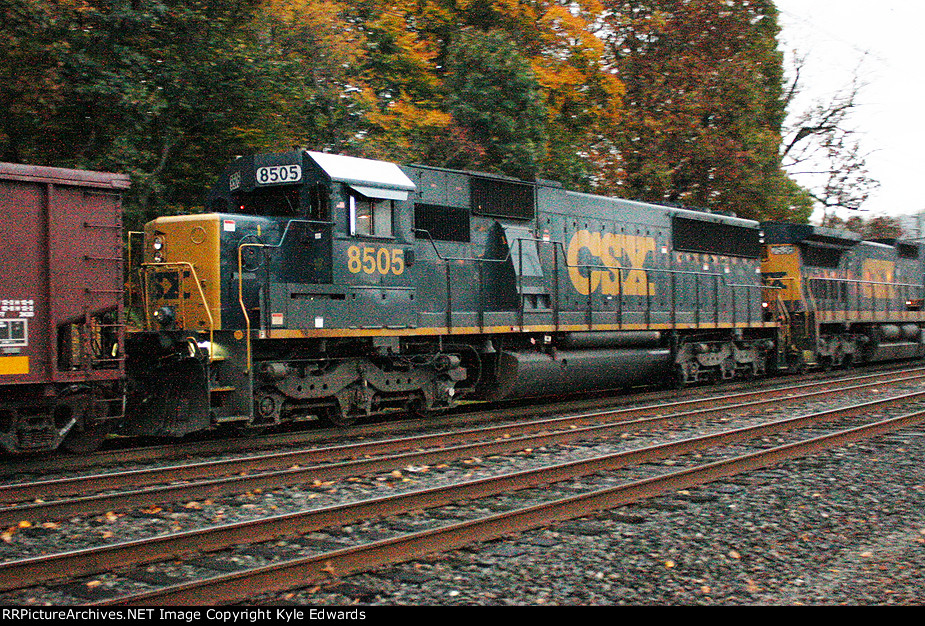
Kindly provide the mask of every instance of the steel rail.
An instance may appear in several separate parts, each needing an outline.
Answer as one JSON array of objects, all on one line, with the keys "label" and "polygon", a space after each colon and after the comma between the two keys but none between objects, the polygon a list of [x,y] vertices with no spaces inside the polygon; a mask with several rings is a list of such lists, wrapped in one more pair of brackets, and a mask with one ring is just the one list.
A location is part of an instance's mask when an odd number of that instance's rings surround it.
[{"label": "steel rail", "polygon": [[[713,411],[729,409],[745,409],[773,401],[791,401],[859,390],[880,384],[899,384],[925,379],[925,370],[902,377],[879,375],[858,377],[839,381],[809,383],[786,387],[730,394],[718,399],[714,397],[693,399],[650,405],[584,412],[579,414],[458,430],[452,432],[429,434],[258,455],[241,458],[57,479],[0,485],[0,504],[8,504],[40,498],[44,500],[97,490],[145,486],[174,481],[237,474],[242,472],[275,470],[310,463],[324,463],[372,455],[378,455],[427,446],[441,446],[454,441],[477,440],[554,428],[566,428],[607,418],[627,420],[655,413],[706,406]],[[876,380],[858,385],[839,386],[871,378]],[[740,402],[749,398],[760,398],[752,402]]]},{"label": "steel rail", "polygon": [[237,544],[263,541],[315,531],[329,526],[349,524],[371,519],[514,491],[685,454],[805,427],[815,423],[869,413],[871,409],[885,408],[881,400],[749,426],[581,460],[551,465],[438,487],[420,489],[394,495],[191,531],[0,564],[0,590],[8,590],[69,576],[88,575],[119,568],[196,553],[215,551]]},{"label": "steel rail", "polygon": [[925,410],[810,439],[625,484],[425,531],[410,533],[393,538],[307,557],[294,559],[249,570],[180,584],[149,592],[118,597],[92,603],[96,606],[177,604],[182,605],[227,603],[327,582],[343,576],[436,553],[463,547],[470,544],[503,537],[671,492],[701,485],[738,474],[768,467],[784,461],[895,431],[925,421]]},{"label": "steel rail", "polygon": [[[285,469],[250,475],[239,475],[143,489],[48,501],[0,509],[0,526],[14,525],[23,520],[58,519],[74,515],[85,515],[179,500],[213,498],[236,494],[255,489],[271,489],[314,481],[328,481],[392,470],[411,464],[430,464],[453,461],[472,456],[507,453],[523,449],[590,439],[608,434],[661,426],[665,424],[703,419],[719,413],[748,410],[789,400],[803,400],[815,396],[861,389],[880,383],[870,383],[849,388],[816,392],[797,397],[764,399],[757,401],[697,409],[692,411],[581,427],[574,426],[575,422],[590,417],[585,415],[569,418],[553,418],[536,422],[512,425],[505,429],[496,426],[457,433],[428,436],[440,444],[468,439],[481,440],[476,443],[446,446],[430,450],[318,465],[299,466],[305,459],[313,461],[312,451],[285,454]],[[905,402],[925,395],[923,391],[876,400],[859,406],[869,408]],[[520,436],[506,435],[530,424],[537,431],[548,431],[552,424],[564,429],[563,419],[570,429]],[[188,475],[158,476],[158,470],[141,470],[138,475],[151,481],[158,478],[162,481],[188,479]],[[356,458],[375,451],[375,443],[349,445]],[[263,457],[251,457],[235,468],[235,472],[251,470]],[[406,448],[421,444],[423,438],[406,438],[385,443],[397,442]],[[209,469],[213,463],[179,467],[200,471],[204,465],[207,471],[199,475],[211,476]],[[88,478],[102,481],[119,475],[101,475]],[[494,432],[495,440],[484,441],[487,432]],[[343,456],[338,446],[332,453]],[[276,455],[267,455],[275,465]],[[35,483],[36,488],[52,483]],[[46,499],[52,489],[45,488]],[[601,414],[589,414],[596,419]]]},{"label": "steel rail", "polygon": [[[561,411],[596,410],[600,404],[612,404],[619,400],[632,401],[629,395],[622,398],[570,400],[539,406],[534,405],[510,407],[489,412],[484,406],[470,412],[351,427],[348,431],[314,430],[268,435],[252,438],[211,440],[132,448],[75,456],[61,455],[53,458],[29,459],[9,458],[0,468],[0,474],[27,474],[77,471],[93,467],[168,459],[182,459],[193,455],[248,452],[288,445],[322,444],[341,439],[354,439],[400,433],[422,429],[457,428],[463,425],[509,418],[527,418]],[[924,371],[920,368],[893,369],[859,376],[831,378],[781,387],[769,387],[744,393],[799,391],[814,387],[881,379]],[[686,400],[662,401],[656,397],[653,404],[644,405],[652,408],[677,402],[693,402],[699,400],[708,403],[735,396],[735,387],[744,386],[743,380],[718,387],[695,387],[687,390],[696,392],[710,390],[714,392]],[[643,398],[660,395],[664,392],[640,393]],[[764,383],[776,383],[775,379],[762,379]]]}]

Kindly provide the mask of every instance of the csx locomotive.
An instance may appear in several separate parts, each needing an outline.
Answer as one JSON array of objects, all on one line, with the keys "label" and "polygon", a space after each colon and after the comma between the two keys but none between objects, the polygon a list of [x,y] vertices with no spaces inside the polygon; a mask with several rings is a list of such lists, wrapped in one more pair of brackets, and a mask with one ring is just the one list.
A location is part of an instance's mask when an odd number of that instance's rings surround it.
[{"label": "csx locomotive", "polygon": [[[710,213],[576,193],[553,183],[297,150],[239,158],[226,168],[207,198],[206,214],[162,217],[145,226],[142,263],[134,269],[144,329],[125,333],[121,302],[87,306],[81,319],[41,318],[38,304],[31,325],[51,338],[48,357],[29,356],[32,343],[6,341],[0,363],[4,392],[0,444],[9,451],[91,447],[110,424],[121,433],[178,436],[218,426],[246,431],[309,418],[344,426],[365,415],[393,410],[433,411],[467,400],[514,398],[665,382],[681,385],[814,367],[923,356],[922,265],[919,246],[910,242],[864,242],[854,235],[810,226],[767,224]],[[20,403],[30,375],[44,402],[24,412]],[[42,294],[20,294],[4,284],[10,299],[44,302]],[[109,376],[104,386],[92,379],[102,371]]]}]

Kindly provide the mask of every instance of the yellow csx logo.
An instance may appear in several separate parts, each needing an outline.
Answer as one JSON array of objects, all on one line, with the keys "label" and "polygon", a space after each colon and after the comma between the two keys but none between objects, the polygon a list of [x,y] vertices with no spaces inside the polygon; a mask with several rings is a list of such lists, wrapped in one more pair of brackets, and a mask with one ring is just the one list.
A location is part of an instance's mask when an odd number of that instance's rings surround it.
[{"label": "yellow csx logo", "polygon": [[865,282],[862,289],[864,297],[876,299],[890,299],[895,297],[896,291],[892,286],[881,284],[894,282],[895,265],[892,261],[873,259],[864,259],[862,266],[863,279]]},{"label": "yellow csx logo", "polygon": [[[567,252],[568,270],[572,284],[579,293],[585,295],[599,291],[605,295],[634,295],[638,296],[655,295],[654,285],[650,284],[642,268],[647,255],[655,251],[656,243],[654,238],[612,233],[591,232],[586,230],[579,230],[571,237]],[[599,265],[614,269],[604,269],[582,268],[581,265]]]}]

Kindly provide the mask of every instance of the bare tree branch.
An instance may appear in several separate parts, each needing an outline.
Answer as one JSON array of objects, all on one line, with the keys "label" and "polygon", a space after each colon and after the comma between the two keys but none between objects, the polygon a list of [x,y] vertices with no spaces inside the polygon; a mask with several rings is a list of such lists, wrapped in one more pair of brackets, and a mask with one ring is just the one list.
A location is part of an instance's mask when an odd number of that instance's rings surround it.
[{"label": "bare tree branch", "polygon": [[[863,86],[856,73],[852,83],[826,100],[816,101],[806,110],[795,117],[785,130],[781,151],[782,165],[791,177],[805,177],[800,182],[823,210],[826,217],[831,209],[838,208],[857,210],[880,184],[870,176],[865,162],[869,154],[862,151],[860,144],[855,138],[857,132],[850,124],[851,115],[858,105],[858,96]],[[801,90],[800,81],[806,61],[805,56],[796,55],[793,60],[793,79],[786,96],[788,107],[792,106]]]}]

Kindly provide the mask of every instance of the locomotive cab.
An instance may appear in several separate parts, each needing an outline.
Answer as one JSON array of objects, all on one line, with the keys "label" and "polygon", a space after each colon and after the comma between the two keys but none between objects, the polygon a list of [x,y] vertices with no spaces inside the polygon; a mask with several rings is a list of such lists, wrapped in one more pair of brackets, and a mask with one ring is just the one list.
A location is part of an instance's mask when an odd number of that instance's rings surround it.
[{"label": "locomotive cab", "polygon": [[[284,419],[284,411],[327,414],[337,418],[339,407],[325,407],[338,387],[349,385],[342,373],[328,380],[324,353],[329,343],[343,347],[340,353],[362,350],[381,330],[414,327],[413,216],[408,198],[416,185],[393,163],[303,151],[238,158],[227,168],[207,198],[208,214],[159,218],[145,228],[144,303],[147,327],[158,332],[172,359],[204,363],[200,397],[212,423],[278,423]],[[203,427],[186,405],[164,402],[162,393],[154,405],[170,435]],[[313,377],[306,369],[326,372],[313,384],[303,385],[293,381]]]}]

